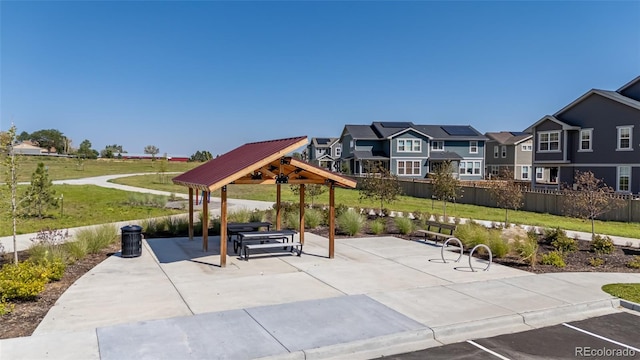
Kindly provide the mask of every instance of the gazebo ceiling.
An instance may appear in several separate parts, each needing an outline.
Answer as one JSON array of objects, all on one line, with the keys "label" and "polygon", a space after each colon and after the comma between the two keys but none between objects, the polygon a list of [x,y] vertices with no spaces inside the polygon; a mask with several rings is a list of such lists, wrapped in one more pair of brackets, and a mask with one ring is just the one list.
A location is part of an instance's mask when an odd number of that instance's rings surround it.
[{"label": "gazebo ceiling", "polygon": [[355,181],[298,159],[286,155],[307,144],[307,136],[298,137],[258,142],[248,143],[207,162],[172,179],[173,183],[204,191],[212,191],[229,184],[323,184],[334,183],[335,185],[352,188],[356,186]]}]

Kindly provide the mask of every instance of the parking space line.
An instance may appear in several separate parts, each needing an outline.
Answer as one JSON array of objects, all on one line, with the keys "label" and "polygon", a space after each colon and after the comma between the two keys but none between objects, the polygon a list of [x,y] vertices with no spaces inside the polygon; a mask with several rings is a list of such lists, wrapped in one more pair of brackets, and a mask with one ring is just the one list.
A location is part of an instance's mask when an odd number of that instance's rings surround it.
[{"label": "parking space line", "polygon": [[503,360],[510,360],[510,359],[502,355],[483,346],[471,340],[467,340],[466,342],[474,346],[499,358]]},{"label": "parking space line", "polygon": [[640,353],[640,349],[634,347],[614,340],[608,338],[588,331],[574,326],[566,323],[562,323],[562,325],[575,330],[583,333],[609,342],[617,345],[625,347],[629,349]]}]

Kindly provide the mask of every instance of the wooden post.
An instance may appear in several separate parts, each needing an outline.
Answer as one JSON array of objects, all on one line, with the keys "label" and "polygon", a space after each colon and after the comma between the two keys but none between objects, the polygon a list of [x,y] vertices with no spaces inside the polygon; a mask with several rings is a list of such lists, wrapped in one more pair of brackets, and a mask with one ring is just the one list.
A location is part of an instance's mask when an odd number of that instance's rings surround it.
[{"label": "wooden post", "polygon": [[329,258],[334,258],[335,244],[335,207],[334,184],[332,181],[329,185]]},{"label": "wooden post", "polygon": [[304,244],[304,240],[305,224],[304,220],[305,214],[305,186],[304,184],[300,184],[299,192],[300,198],[299,205],[300,209],[299,211],[300,215],[299,219],[300,225],[300,231],[299,238],[301,243]]},{"label": "wooden post", "polygon": [[220,267],[226,267],[227,247],[227,187],[223,186],[221,189],[221,200],[220,237]]},{"label": "wooden post", "polygon": [[194,219],[193,192],[193,188],[189,188],[189,208],[188,206],[189,212],[189,217],[188,219],[189,223],[189,227],[188,231],[189,235],[189,240],[193,241],[194,231]]},{"label": "wooden post", "polygon": [[209,214],[208,203],[205,198],[208,194],[208,192],[204,192],[203,194],[202,203],[203,208],[202,215],[203,247],[203,251],[208,251],[208,232],[209,218]]},{"label": "wooden post", "polygon": [[276,230],[281,230],[281,213],[282,215],[281,208],[281,184],[277,184],[277,189],[276,210]]}]

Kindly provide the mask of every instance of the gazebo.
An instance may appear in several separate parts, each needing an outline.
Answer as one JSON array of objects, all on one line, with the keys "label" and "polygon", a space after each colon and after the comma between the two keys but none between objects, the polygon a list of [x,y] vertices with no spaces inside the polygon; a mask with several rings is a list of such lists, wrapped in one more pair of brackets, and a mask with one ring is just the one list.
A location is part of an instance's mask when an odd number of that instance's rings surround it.
[{"label": "gazebo", "polygon": [[[220,252],[220,267],[226,267],[227,245],[227,184],[269,184],[277,186],[276,205],[276,229],[281,230],[281,184],[300,185],[300,243],[304,242],[305,184],[321,184],[329,186],[329,258],[334,258],[335,224],[335,186],[355,188],[356,181],[287,155],[293,151],[307,144],[307,136],[290,138],[248,143],[215,158],[172,179],[173,183],[189,187],[189,238],[193,240],[194,208],[194,191],[201,191],[205,200],[213,191],[220,190],[221,205]],[[203,216],[203,251],[208,251],[208,216]],[[203,214],[209,214],[208,201],[203,201]]]}]

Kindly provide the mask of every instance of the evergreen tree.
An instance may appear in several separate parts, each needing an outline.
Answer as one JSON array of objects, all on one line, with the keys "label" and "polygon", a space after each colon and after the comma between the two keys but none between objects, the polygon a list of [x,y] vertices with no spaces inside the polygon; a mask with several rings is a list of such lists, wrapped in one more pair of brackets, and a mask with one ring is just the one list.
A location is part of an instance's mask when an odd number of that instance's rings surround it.
[{"label": "evergreen tree", "polygon": [[52,181],[49,179],[48,172],[43,163],[38,163],[36,170],[32,174],[30,185],[25,194],[25,205],[28,215],[34,215],[40,218],[42,218],[48,207],[53,207],[57,206],[57,199],[55,196],[55,191],[52,187]]}]

